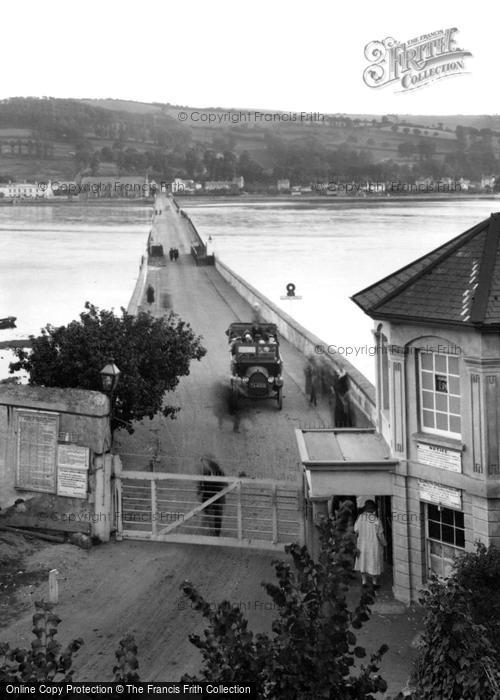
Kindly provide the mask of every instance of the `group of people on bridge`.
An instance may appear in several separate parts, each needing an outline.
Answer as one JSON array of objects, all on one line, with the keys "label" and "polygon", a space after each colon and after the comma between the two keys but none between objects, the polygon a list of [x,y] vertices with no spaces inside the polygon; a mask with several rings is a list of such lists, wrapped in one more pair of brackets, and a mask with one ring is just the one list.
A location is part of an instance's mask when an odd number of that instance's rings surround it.
[{"label": "group of people on bridge", "polygon": [[171,247],[169,251],[169,255],[170,261],[177,261],[179,257],[179,250],[176,248]]}]

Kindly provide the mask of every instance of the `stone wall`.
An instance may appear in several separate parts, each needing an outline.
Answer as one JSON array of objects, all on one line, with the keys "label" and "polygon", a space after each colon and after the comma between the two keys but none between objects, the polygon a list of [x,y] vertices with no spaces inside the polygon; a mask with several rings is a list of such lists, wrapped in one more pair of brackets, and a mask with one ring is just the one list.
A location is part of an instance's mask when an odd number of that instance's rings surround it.
[{"label": "stone wall", "polygon": [[[109,424],[109,400],[103,393],[91,391],[18,385],[0,386],[0,509],[0,522],[6,525],[69,532],[81,532],[96,535],[103,540],[109,539],[110,517],[111,439]],[[89,448],[90,452],[87,493],[81,497],[62,496],[57,494],[57,465],[54,461],[53,469],[55,488],[49,492],[20,486],[17,479],[19,445],[18,422],[20,415],[57,419],[56,452],[58,444],[66,444]],[[36,437],[40,444],[48,437]]]}]

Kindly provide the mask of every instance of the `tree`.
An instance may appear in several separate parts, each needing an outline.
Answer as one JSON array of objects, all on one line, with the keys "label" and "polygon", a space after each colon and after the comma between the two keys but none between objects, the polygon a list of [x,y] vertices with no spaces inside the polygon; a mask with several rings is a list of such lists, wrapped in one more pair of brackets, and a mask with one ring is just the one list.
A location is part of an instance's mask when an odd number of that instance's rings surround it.
[{"label": "tree", "polygon": [[287,553],[291,555],[293,566],[281,560],[274,562],[277,584],[263,584],[278,613],[272,625],[273,636],[252,633],[239,607],[224,600],[215,610],[188,581],[181,585],[183,592],[209,623],[204,636],[190,635],[190,641],[201,651],[204,664],[199,678],[184,676],[182,682],[196,682],[209,680],[213,683],[255,683],[258,697],[297,699],[322,698],[336,700],[343,698],[375,698],[371,693],[385,692],[387,685],[378,673],[381,658],[388,648],[384,644],[371,658],[367,665],[354,669],[355,660],[366,657],[365,649],[357,645],[354,631],[369,619],[369,604],[374,602],[373,588],[364,589],[355,611],[348,610],[346,595],[353,576],[352,571],[356,549],[355,538],[350,525],[351,510],[345,503],[336,521],[328,519],[321,525],[321,552],[317,562],[313,560],[307,549],[296,544],[286,547]]},{"label": "tree", "polygon": [[405,141],[398,144],[398,152],[401,157],[410,158],[414,154],[415,150],[415,145],[410,141]]},{"label": "tree", "polygon": [[431,157],[435,151],[435,144],[427,140],[421,139],[418,144],[416,149],[418,153],[421,161],[422,159]]},{"label": "tree", "polygon": [[87,302],[79,320],[60,327],[46,326],[39,337],[33,337],[31,350],[15,349],[18,361],[10,365],[11,372],[22,369],[28,372],[30,384],[37,385],[101,390],[100,371],[111,356],[122,372],[114,400],[112,430],[123,426],[130,433],[134,432],[132,423],[160,412],[167,417],[174,417],[179,408],[163,404],[165,392],[175,390],[180,376],[189,375],[189,366],[192,359],[200,360],[206,353],[200,339],[186,323],[172,312],[167,316],[156,318],[142,311],[134,317],[121,308],[121,316],[116,316],[113,311],[101,310]]}]

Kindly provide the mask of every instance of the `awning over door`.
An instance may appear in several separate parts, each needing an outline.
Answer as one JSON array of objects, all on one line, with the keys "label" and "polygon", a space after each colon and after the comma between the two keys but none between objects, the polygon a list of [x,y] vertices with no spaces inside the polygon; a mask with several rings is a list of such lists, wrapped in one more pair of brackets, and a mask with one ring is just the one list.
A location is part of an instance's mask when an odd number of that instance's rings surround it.
[{"label": "awning over door", "polygon": [[321,500],[336,495],[393,495],[393,476],[398,460],[391,457],[390,450],[381,436],[372,429],[340,428],[338,429],[296,429],[296,438],[307,484],[307,495],[310,500]]}]

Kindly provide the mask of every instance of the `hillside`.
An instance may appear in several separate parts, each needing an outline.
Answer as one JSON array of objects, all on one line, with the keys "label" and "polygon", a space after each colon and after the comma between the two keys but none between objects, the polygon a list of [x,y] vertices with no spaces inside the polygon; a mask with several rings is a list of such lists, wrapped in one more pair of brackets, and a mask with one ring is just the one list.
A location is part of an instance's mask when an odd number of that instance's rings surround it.
[{"label": "hillside", "polygon": [[[268,187],[279,178],[289,178],[293,185],[338,178],[362,179],[414,178],[418,176],[478,178],[498,172],[500,157],[500,116],[364,115],[330,115],[302,120],[287,113],[268,113],[245,110],[207,109],[119,100],[11,98],[0,102],[0,178],[20,180],[73,179],[77,173],[87,172],[96,175],[149,174],[158,179],[171,179],[176,176],[197,179],[228,179],[237,174],[244,175],[248,190]],[[186,121],[178,119],[181,112],[185,113]]]}]

